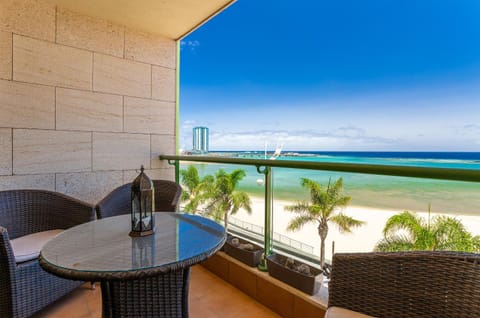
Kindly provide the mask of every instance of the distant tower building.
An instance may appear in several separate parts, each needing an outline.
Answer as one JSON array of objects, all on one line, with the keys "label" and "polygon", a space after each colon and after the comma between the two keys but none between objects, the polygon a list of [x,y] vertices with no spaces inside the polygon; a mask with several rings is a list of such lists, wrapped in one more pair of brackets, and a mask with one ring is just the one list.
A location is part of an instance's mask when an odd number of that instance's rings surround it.
[{"label": "distant tower building", "polygon": [[207,127],[194,127],[193,130],[193,152],[206,153],[208,153],[209,149],[209,131]]}]

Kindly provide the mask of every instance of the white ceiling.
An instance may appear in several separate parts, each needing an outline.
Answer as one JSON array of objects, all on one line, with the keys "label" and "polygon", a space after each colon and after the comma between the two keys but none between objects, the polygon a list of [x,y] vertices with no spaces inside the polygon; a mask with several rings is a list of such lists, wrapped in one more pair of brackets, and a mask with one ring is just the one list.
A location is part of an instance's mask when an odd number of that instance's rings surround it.
[{"label": "white ceiling", "polygon": [[121,24],[145,32],[161,35],[171,39],[177,40],[183,37],[234,2],[236,0],[48,0],[48,1],[66,9],[89,16],[105,19],[115,23]]}]

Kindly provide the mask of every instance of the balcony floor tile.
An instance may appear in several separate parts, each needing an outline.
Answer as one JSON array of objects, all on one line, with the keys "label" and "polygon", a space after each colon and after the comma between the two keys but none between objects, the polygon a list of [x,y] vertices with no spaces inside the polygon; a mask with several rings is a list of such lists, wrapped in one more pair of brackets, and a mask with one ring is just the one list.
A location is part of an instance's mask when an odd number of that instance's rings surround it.
[{"label": "balcony floor tile", "polygon": [[[220,317],[225,318],[260,317],[264,318],[275,317],[281,317],[270,310],[201,266],[197,266],[192,267],[189,304],[190,317],[195,318],[215,318]],[[55,303],[44,309],[31,318],[101,318],[101,292],[98,282],[95,290],[90,289],[90,284],[86,283]]]}]

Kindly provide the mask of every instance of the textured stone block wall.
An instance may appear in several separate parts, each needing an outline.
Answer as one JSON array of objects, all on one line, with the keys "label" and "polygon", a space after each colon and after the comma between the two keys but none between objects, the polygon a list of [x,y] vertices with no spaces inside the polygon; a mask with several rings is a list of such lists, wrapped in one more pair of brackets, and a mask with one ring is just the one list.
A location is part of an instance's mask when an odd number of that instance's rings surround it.
[{"label": "textured stone block wall", "polygon": [[156,158],[162,153],[175,153],[175,87],[176,45],[175,41],[130,29],[120,25],[68,11],[43,1],[29,0],[0,0],[0,190],[19,188],[37,188],[55,190],[95,204],[115,187],[132,180],[136,175],[140,165],[144,165],[152,178],[173,180],[174,171],[172,167]]}]

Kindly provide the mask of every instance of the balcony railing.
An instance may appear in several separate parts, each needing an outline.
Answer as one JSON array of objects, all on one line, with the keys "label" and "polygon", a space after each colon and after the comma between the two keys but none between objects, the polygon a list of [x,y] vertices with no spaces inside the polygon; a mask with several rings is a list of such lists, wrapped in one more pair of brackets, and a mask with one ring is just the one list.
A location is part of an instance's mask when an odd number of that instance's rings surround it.
[{"label": "balcony railing", "polygon": [[175,165],[175,171],[176,181],[179,182],[179,162],[205,163],[209,163],[250,166],[256,167],[257,172],[264,175],[264,192],[265,196],[264,219],[264,240],[265,256],[272,254],[272,241],[273,237],[272,226],[272,206],[273,202],[272,175],[272,168],[284,168],[329,171],[343,173],[358,173],[362,174],[429,179],[433,179],[449,181],[480,182],[480,170],[422,167],[401,166],[341,163],[288,160],[272,160],[224,157],[216,156],[191,156],[169,155],[161,155],[160,160],[167,160],[170,164]]}]

